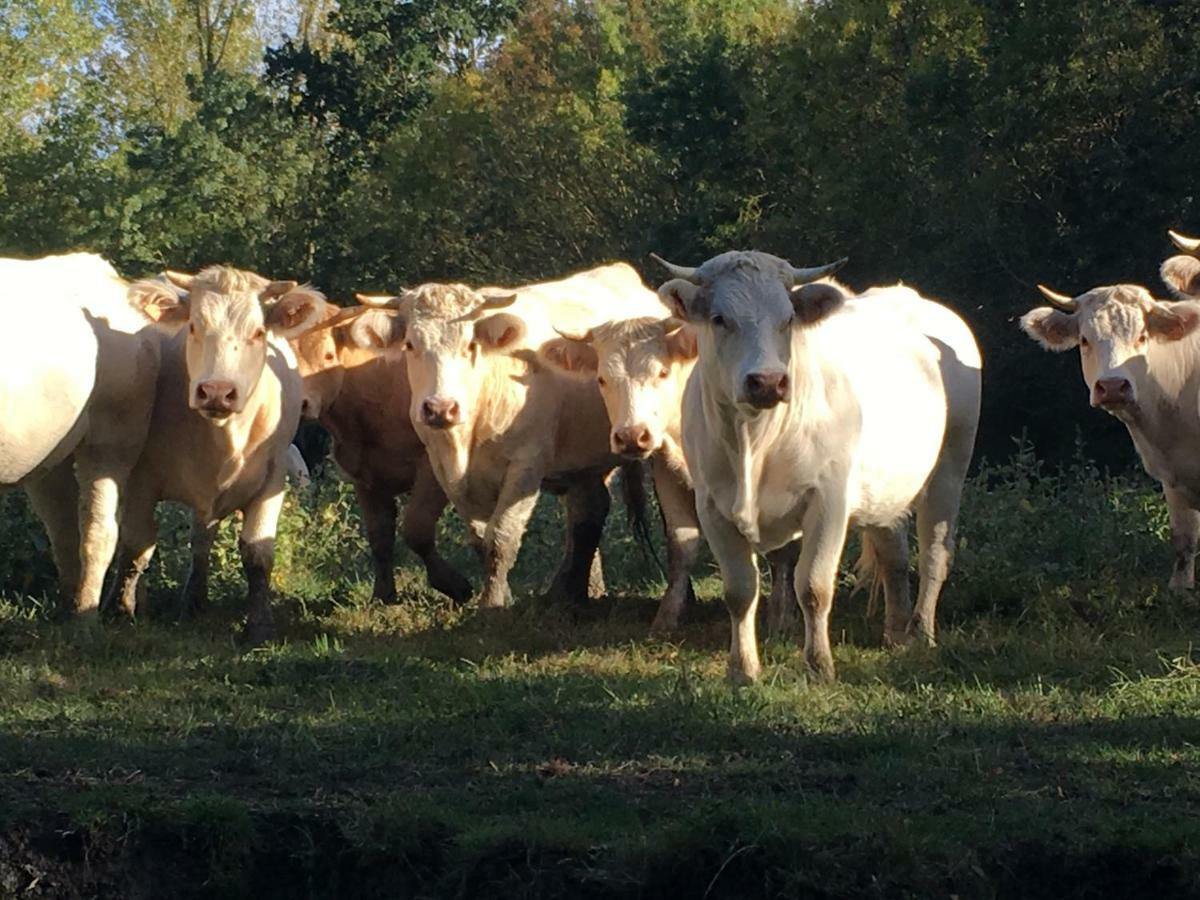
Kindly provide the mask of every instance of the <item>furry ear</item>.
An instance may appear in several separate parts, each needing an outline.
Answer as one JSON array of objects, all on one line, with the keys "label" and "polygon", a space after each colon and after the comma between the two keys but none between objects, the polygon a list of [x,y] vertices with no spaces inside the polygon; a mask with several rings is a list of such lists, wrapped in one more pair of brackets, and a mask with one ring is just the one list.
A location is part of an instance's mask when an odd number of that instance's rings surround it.
[{"label": "furry ear", "polygon": [[562,372],[582,378],[590,378],[595,376],[598,370],[598,355],[594,347],[585,342],[561,338],[546,342],[539,350],[539,357],[552,367]]},{"label": "furry ear", "polygon": [[698,321],[707,317],[707,305],[700,287],[687,279],[675,278],[660,286],[657,292],[659,297],[670,310],[674,317],[688,321]]},{"label": "furry ear", "polygon": [[790,296],[797,321],[803,325],[813,325],[832,314],[844,304],[847,295],[836,285],[825,282],[814,282],[799,286],[791,291]]},{"label": "furry ear", "polygon": [[668,330],[665,339],[668,355],[673,362],[684,362],[696,359],[698,355],[697,335],[694,329],[685,324],[673,330]]},{"label": "furry ear", "polygon": [[1029,336],[1048,350],[1059,352],[1074,348],[1079,341],[1078,324],[1075,315],[1057,310],[1050,307],[1039,307],[1025,314],[1020,321],[1020,327]]},{"label": "furry ear", "polygon": [[1200,299],[1200,260],[1194,257],[1179,255],[1168,259],[1161,265],[1160,276],[1171,292],[1182,299]]},{"label": "furry ear", "polygon": [[188,320],[189,309],[186,294],[182,295],[165,283],[154,280],[136,281],[128,287],[127,297],[131,305],[151,321],[166,325],[180,325]]},{"label": "furry ear", "polygon": [[267,328],[276,334],[286,339],[295,337],[325,318],[326,303],[324,297],[317,291],[302,288],[297,290],[292,282],[292,288],[268,307],[264,318]]},{"label": "furry ear", "polygon": [[509,349],[523,338],[527,331],[524,321],[517,316],[510,313],[498,313],[478,320],[475,324],[475,338],[486,349],[491,351]]},{"label": "furry ear", "polygon": [[373,310],[355,317],[345,329],[347,343],[357,348],[380,351],[386,350],[404,342],[406,334],[406,322],[403,317],[380,310]]},{"label": "furry ear", "polygon": [[1155,338],[1165,341],[1178,341],[1192,334],[1200,324],[1200,304],[1185,301],[1176,303],[1156,302],[1151,310],[1146,315],[1147,330]]}]

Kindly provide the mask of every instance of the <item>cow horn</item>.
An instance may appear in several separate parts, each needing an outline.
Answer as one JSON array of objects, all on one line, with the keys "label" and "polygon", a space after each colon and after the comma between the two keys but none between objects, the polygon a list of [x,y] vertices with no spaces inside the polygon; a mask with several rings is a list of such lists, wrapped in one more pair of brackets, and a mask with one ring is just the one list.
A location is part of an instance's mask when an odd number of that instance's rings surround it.
[{"label": "cow horn", "polygon": [[662,267],[667,270],[672,277],[679,278],[695,283],[699,283],[696,273],[696,268],[681,266],[671,263],[654,253],[650,253],[649,256]]},{"label": "cow horn", "polygon": [[280,281],[272,281],[259,291],[259,299],[263,301],[282,296],[287,294],[298,286],[298,282],[287,280]]},{"label": "cow horn", "polygon": [[801,285],[832,274],[844,266],[848,261],[848,257],[844,257],[834,262],[820,266],[808,268],[797,268],[789,265],[790,273],[794,285]]},{"label": "cow horn", "polygon": [[581,343],[590,343],[593,335],[591,329],[581,332],[574,332],[555,327],[554,330],[563,338],[570,341]]},{"label": "cow horn", "polygon": [[298,337],[319,331],[339,327],[369,312],[377,311],[377,307],[363,306],[347,307],[341,309],[334,315],[316,323],[302,332]]},{"label": "cow horn", "polygon": [[674,316],[670,316],[658,322],[663,330],[664,336],[668,336],[679,330],[687,324],[685,320]]},{"label": "cow horn", "polygon": [[1054,307],[1062,311],[1072,313],[1077,311],[1078,307],[1077,301],[1073,298],[1063,294],[1056,292],[1042,284],[1038,284],[1037,288],[1050,303]]},{"label": "cow horn", "polygon": [[1169,229],[1168,233],[1173,243],[1180,249],[1190,253],[1194,253],[1200,250],[1200,238],[1190,238]]},{"label": "cow horn", "polygon": [[190,291],[197,276],[170,270],[166,270],[162,273],[168,281],[186,291]]},{"label": "cow horn", "polygon": [[402,299],[402,295],[392,295],[384,294],[376,295],[356,293],[355,297],[359,304],[364,307],[377,309],[384,308],[398,308]]},{"label": "cow horn", "polygon": [[484,295],[483,300],[475,309],[476,313],[493,310],[506,308],[512,305],[517,299],[517,294],[513,292],[506,293],[497,293]]}]

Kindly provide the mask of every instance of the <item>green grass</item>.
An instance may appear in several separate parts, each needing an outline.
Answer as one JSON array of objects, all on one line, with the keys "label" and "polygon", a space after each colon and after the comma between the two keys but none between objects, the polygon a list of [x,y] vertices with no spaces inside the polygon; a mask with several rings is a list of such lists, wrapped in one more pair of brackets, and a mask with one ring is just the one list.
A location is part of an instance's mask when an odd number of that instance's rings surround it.
[{"label": "green grass", "polygon": [[[328,477],[287,505],[278,572],[283,643],[244,653],[234,639],[240,587],[228,529],[217,549],[225,563],[215,610],[198,622],[177,626],[149,621],[81,636],[51,622],[20,581],[0,610],[0,890],[36,896],[103,893],[113,896],[805,896],[814,894],[1026,896],[1200,893],[1200,665],[1192,646],[1200,619],[1195,600],[1164,594],[1169,555],[1161,540],[1166,517],[1148,481],[1101,477],[1082,464],[1051,473],[1024,450],[1012,465],[983,471],[969,485],[958,569],[944,596],[940,648],[885,653],[861,596],[839,598],[834,625],[839,683],[810,685],[794,642],[769,644],[761,684],[738,692],[722,682],[728,626],[711,569],[699,573],[700,603],[675,641],[646,637],[660,583],[615,516],[604,548],[612,598],[580,610],[548,607],[531,599],[558,554],[554,502],[543,503],[517,573],[519,607],[492,615],[454,608],[424,590],[408,559],[397,575],[405,603],[385,609],[371,603],[361,540],[346,488]],[[166,549],[154,577],[164,591],[177,583],[183,556],[175,545]],[[26,514],[5,499],[6,525]]]}]

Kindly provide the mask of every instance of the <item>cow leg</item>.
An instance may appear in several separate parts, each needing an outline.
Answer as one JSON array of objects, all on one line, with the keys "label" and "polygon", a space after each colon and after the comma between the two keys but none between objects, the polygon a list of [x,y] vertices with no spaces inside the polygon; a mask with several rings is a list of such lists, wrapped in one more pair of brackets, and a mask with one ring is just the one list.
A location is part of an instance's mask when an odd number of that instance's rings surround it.
[{"label": "cow leg", "polygon": [[274,546],[278,520],[284,499],[284,465],[276,465],[268,485],[244,510],[244,521],[239,539],[239,549],[248,586],[246,636],[248,642],[257,645],[273,639],[276,633],[271,605],[270,582],[274,558]]},{"label": "cow leg", "polygon": [[43,524],[50,542],[53,557],[58,575],[61,602],[64,607],[76,598],[80,577],[78,487],[73,471],[73,460],[69,459],[53,470],[27,484],[25,490],[35,513]]},{"label": "cow leg", "polygon": [[[563,562],[547,593],[548,598],[573,602],[586,602],[592,585],[597,552],[606,519],[611,506],[611,497],[602,476],[584,475],[572,481],[565,494],[567,535]],[[603,576],[601,571],[599,581],[603,590]]]},{"label": "cow leg", "polygon": [[667,549],[667,585],[651,627],[651,634],[668,633],[678,628],[680,618],[689,598],[694,599],[690,575],[699,551],[701,536],[693,492],[683,479],[657,456],[652,463],[652,472],[656,494],[663,517]]},{"label": "cow leg", "polygon": [[118,502],[129,475],[129,468],[124,463],[123,454],[110,447],[85,447],[77,450],[76,473],[79,489],[80,558],[81,575],[74,610],[80,614],[93,614],[98,610],[105,577],[114,555],[118,538]]},{"label": "cow leg", "polygon": [[797,629],[799,601],[796,593],[794,571],[800,552],[800,541],[795,541],[766,555],[771,568],[772,585],[767,604],[767,632],[769,637],[780,638],[793,633]]},{"label": "cow leg", "polygon": [[919,554],[919,585],[917,599],[908,629],[909,633],[930,647],[936,646],[936,611],[941,590],[950,570],[953,555],[956,523],[970,452],[965,459],[954,461],[954,465],[943,465],[929,484],[925,496],[918,505],[916,514]]},{"label": "cow leg", "polygon": [[831,502],[825,497],[824,502],[814,501],[804,518],[801,551],[795,570],[795,587],[804,616],[805,628],[805,661],[812,675],[821,680],[831,681],[836,677],[829,636],[829,619],[832,607],[838,565],[844,545],[848,522],[844,504]]},{"label": "cow leg", "polygon": [[355,492],[361,509],[373,567],[373,584],[372,599],[388,604],[396,602],[394,567],[394,551],[397,516],[395,495],[388,490],[369,485],[364,482],[355,482]]},{"label": "cow leg", "polygon": [[431,587],[458,603],[466,602],[472,594],[472,585],[439,554],[436,543],[436,527],[448,502],[428,463],[418,466],[413,487],[405,508],[402,533],[406,545],[420,557],[425,567],[427,579]]},{"label": "cow leg", "polygon": [[1164,485],[1164,495],[1167,501],[1172,535],[1171,541],[1175,556],[1169,584],[1170,589],[1176,591],[1189,591],[1195,587],[1195,561],[1200,540],[1200,513],[1178,492]]},{"label": "cow leg", "polygon": [[761,671],[758,653],[755,620],[758,596],[759,580],[754,551],[749,543],[733,523],[720,514],[706,500],[700,500],[697,505],[701,527],[720,568],[724,586],[724,598],[731,620],[731,643],[727,671],[727,679],[734,685],[749,685],[757,679]]},{"label": "cow leg", "polygon": [[133,490],[127,495],[123,507],[115,578],[105,601],[105,614],[133,617],[140,606],[144,608],[145,584],[142,578],[154,555],[157,537],[157,525],[154,515],[155,502],[142,491]]},{"label": "cow leg", "polygon": [[864,528],[862,540],[869,543],[872,566],[872,594],[877,583],[882,585],[885,603],[885,619],[883,637],[884,646],[892,647],[906,645],[911,639],[908,629],[913,611],[908,580],[908,546],[907,527],[902,523],[894,528]]},{"label": "cow leg", "polygon": [[207,522],[198,514],[194,512],[191,536],[191,549],[190,566],[185,586],[180,598],[178,613],[181,618],[200,613],[207,609],[209,598],[209,577],[212,546],[215,540],[218,522]]},{"label": "cow leg", "polygon": [[485,585],[479,601],[480,608],[503,608],[511,603],[511,591],[508,584],[508,576],[518,554],[525,529],[535,507],[542,478],[540,467],[514,465],[509,468],[501,488],[495,509],[483,538]]}]

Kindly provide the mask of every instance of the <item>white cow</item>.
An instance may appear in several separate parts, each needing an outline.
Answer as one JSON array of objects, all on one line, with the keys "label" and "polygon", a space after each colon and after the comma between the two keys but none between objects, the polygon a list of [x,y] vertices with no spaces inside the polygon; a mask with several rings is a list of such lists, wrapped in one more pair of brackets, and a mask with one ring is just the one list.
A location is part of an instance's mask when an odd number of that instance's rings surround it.
[{"label": "white cow", "polygon": [[185,610],[203,606],[207,596],[209,555],[218,522],[237,510],[244,514],[238,545],[248,582],[247,639],[257,644],[274,634],[269,588],[277,522],[282,504],[290,442],[299,422],[303,386],[288,340],[322,319],[325,310],[322,294],[291,282],[270,282],[260,276],[224,267],[212,267],[195,276],[167,274],[186,293],[181,296],[161,283],[147,282],[143,286],[166,320],[187,326],[165,342],[149,437],[130,479],[121,519],[119,566],[114,586],[114,610],[132,616],[142,593],[140,579],[154,553],[158,533],[153,511],[160,500],[186,503],[193,511],[192,566],[184,593]]},{"label": "white cow", "polygon": [[[117,544],[117,504],[146,437],[159,363],[159,335],[151,325],[159,312],[136,287],[133,291],[101,257],[81,253],[30,260],[0,259],[0,278],[6,286],[5,328],[0,330],[0,487],[22,485],[48,533],[63,595],[77,614],[93,614],[98,609],[103,580]],[[54,335],[53,352],[35,335]]]},{"label": "white cow", "polygon": [[604,480],[620,460],[609,451],[607,417],[596,385],[565,377],[544,363],[537,353],[547,342],[566,343],[554,329],[585,329],[613,317],[663,316],[667,311],[629,265],[613,263],[557,281],[531,285],[500,294],[490,287],[477,291],[462,285],[425,284],[396,298],[375,298],[372,302],[394,304],[395,311],[363,314],[351,330],[351,339],[365,346],[403,348],[411,390],[410,416],[443,491],[467,523],[485,564],[486,580],[479,602],[482,607],[506,606],[512,597],[506,579],[519,549],[524,530],[543,483],[567,492],[568,561],[551,592],[584,600],[591,566],[610,501]]},{"label": "white cow", "polygon": [[[1156,300],[1143,286],[1124,284],[1098,287],[1074,298],[1038,286],[1052,305],[1034,309],[1021,318],[1021,328],[1046,349],[1061,352],[1078,346],[1091,406],[1105,411],[1124,422],[1146,471],[1162,483],[1169,512],[1175,558],[1169,585],[1174,590],[1190,590],[1195,584],[1195,561],[1200,535],[1200,418],[1200,304],[1189,298],[1178,302]],[[1161,276],[1176,296],[1200,299],[1200,259],[1178,255],[1164,262]],[[1191,251],[1200,250],[1200,243],[1171,233],[1179,247]]]},{"label": "white cow", "polygon": [[[850,300],[833,285],[796,286],[834,271],[841,264],[797,270],[784,260],[760,252],[731,252],[718,255],[694,269],[664,263],[675,277],[660,288],[660,296],[698,331],[699,359],[685,394],[683,412],[684,453],[696,483],[697,509],[705,535],[720,565],[732,627],[729,678],[736,683],[751,683],[760,673],[754,614],[759,592],[755,552],[769,552],[804,536],[794,578],[805,621],[805,660],[815,676],[830,680],[835,673],[828,631],[837,569],[849,525],[862,529],[865,554],[883,588],[886,608],[885,643],[899,644],[917,636],[933,643],[937,599],[949,568],[959,502],[978,423],[981,359],[970,329],[952,312],[903,287],[875,289]],[[907,518],[915,509],[920,549],[920,590],[915,610],[909,601],[907,577]]]}]

